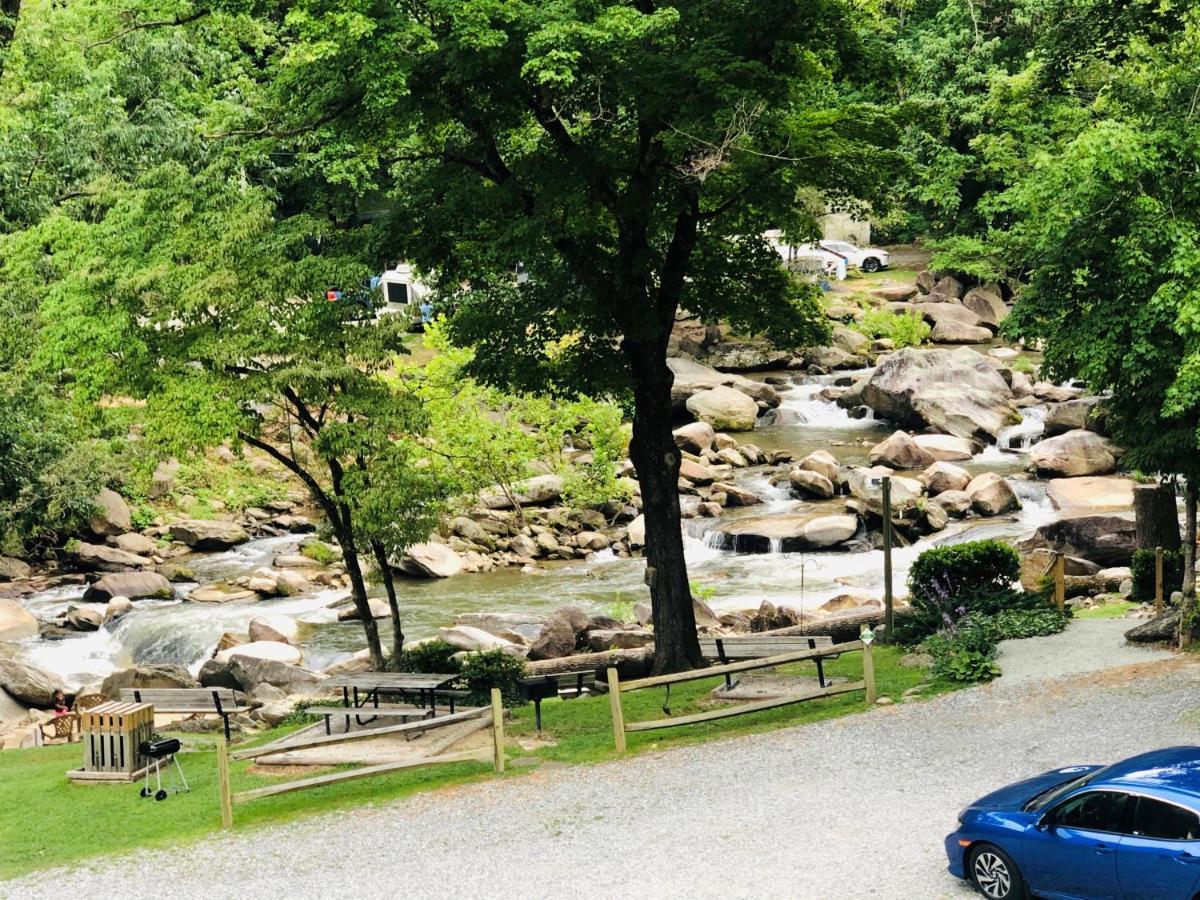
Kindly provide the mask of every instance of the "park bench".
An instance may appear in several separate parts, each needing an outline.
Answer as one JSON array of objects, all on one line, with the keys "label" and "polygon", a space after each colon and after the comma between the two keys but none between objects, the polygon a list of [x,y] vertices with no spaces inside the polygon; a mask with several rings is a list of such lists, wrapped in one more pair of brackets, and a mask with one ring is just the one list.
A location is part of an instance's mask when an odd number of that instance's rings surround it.
[{"label": "park bench", "polygon": [[[787,636],[765,635],[739,635],[713,638],[704,637],[700,638],[701,651],[706,659],[716,660],[721,664],[744,660],[757,659],[831,646],[833,642],[831,636],[821,635]],[[816,657],[815,661],[820,688],[828,686],[823,669],[823,659],[836,658],[837,654],[832,654],[828,657]],[[735,685],[729,674],[725,674],[727,690]]]},{"label": "park bench", "polygon": [[411,719],[434,718],[436,710],[429,708],[385,704],[381,705],[356,707],[340,705],[322,706],[311,706],[305,709],[306,713],[324,717],[326,735],[332,733],[331,720],[336,716],[345,717],[345,732],[349,733],[352,717],[361,727],[376,718],[399,718],[402,722]]},{"label": "park bench", "polygon": [[573,672],[549,673],[525,677],[520,680],[520,691],[522,698],[534,702],[536,729],[540,734],[542,729],[541,706],[542,700],[554,697],[565,699],[573,699],[594,692],[596,679],[594,670]]},{"label": "park bench", "polygon": [[215,714],[223,719],[226,740],[230,738],[230,716],[247,712],[252,708],[245,704],[245,694],[226,688],[201,688],[151,689],[125,688],[120,691],[120,701],[153,704],[156,713],[172,713]]}]

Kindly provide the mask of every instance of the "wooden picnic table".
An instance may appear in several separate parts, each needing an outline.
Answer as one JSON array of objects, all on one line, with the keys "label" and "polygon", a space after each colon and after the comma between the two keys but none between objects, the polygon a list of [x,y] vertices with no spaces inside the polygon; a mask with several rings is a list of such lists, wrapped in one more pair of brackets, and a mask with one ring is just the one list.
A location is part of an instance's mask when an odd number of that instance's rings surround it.
[{"label": "wooden picnic table", "polygon": [[[398,694],[406,698],[413,698],[418,707],[428,708],[430,716],[436,716],[436,693],[458,677],[454,674],[373,672],[330,677],[322,683],[323,687],[343,690],[343,707],[350,708],[379,708],[379,694]],[[369,716],[365,720],[356,714],[355,721],[360,725],[365,725],[377,717]],[[455,711],[454,694],[449,695],[450,713]]]}]

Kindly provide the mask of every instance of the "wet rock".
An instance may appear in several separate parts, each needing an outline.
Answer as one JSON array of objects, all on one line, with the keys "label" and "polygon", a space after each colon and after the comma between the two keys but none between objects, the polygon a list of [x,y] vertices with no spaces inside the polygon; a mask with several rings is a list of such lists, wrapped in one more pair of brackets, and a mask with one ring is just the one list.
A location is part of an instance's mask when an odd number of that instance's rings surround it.
[{"label": "wet rock", "polygon": [[1009,309],[997,291],[984,287],[976,287],[967,292],[962,299],[962,305],[976,314],[984,322],[994,327],[999,325],[1008,317]]},{"label": "wet rock", "polygon": [[191,568],[184,564],[173,562],[166,562],[156,567],[155,571],[171,582],[194,582],[198,580]]},{"label": "wet rock", "polygon": [[1111,510],[1133,508],[1133,481],[1124,477],[1082,476],[1072,478],[1057,478],[1050,481],[1047,487],[1047,497],[1056,509],[1068,512]]},{"label": "wet rock", "polygon": [[758,495],[749,490],[733,484],[722,482],[713,484],[713,491],[725,494],[726,498],[726,505],[730,507],[744,507],[762,504],[762,500]]},{"label": "wet rock", "polygon": [[974,477],[965,489],[972,502],[972,508],[981,515],[992,516],[1015,510],[1020,508],[1020,501],[1006,479],[994,472],[986,472]]},{"label": "wet rock", "polygon": [[295,644],[299,634],[299,624],[293,619],[287,616],[277,615],[260,615],[250,620],[248,627],[250,642],[269,641]]},{"label": "wet rock", "polygon": [[131,514],[127,504],[120,495],[108,488],[103,488],[93,500],[97,512],[88,519],[88,530],[97,537],[117,536],[132,530]]},{"label": "wet rock", "polygon": [[148,556],[154,553],[158,549],[156,543],[150,538],[135,532],[122,534],[110,539],[111,544],[121,550],[137,555]]},{"label": "wet rock", "polygon": [[114,597],[126,597],[132,600],[141,599],[172,599],[174,595],[173,585],[162,575],[155,571],[113,573],[105,575],[89,585],[83,596],[84,602],[105,602]]},{"label": "wet rock", "polygon": [[967,348],[952,350],[920,350],[905,348],[891,354],[879,365],[863,387],[861,399],[879,415],[903,427],[922,429],[927,426],[964,438],[992,443],[1003,428],[1017,420],[1010,387],[996,370],[979,354]]},{"label": "wet rock", "polygon": [[457,625],[439,629],[439,638],[460,650],[471,652],[499,650],[518,656],[522,653],[522,649],[512,642],[482,629],[464,625]]},{"label": "wet rock", "polygon": [[19,559],[11,557],[0,556],[0,582],[29,578],[32,574],[32,568],[26,563]]},{"label": "wet rock", "polygon": [[119,699],[121,689],[165,689],[194,688],[197,682],[184,667],[177,665],[138,665],[111,673],[102,682],[100,693],[112,700]]},{"label": "wet rock", "polygon": [[1046,437],[1061,435],[1073,430],[1088,430],[1103,434],[1103,398],[1093,396],[1068,400],[1050,407],[1045,418],[1044,429]]},{"label": "wet rock", "polygon": [[834,484],[838,483],[840,474],[840,465],[837,459],[827,451],[820,450],[809,453],[798,465],[799,469],[818,473]]},{"label": "wet rock", "polygon": [[404,553],[399,562],[399,568],[405,573],[416,577],[433,578],[444,578],[451,577],[462,571],[462,559],[450,548],[440,544],[429,542],[411,546]]},{"label": "wet rock", "polygon": [[143,569],[152,567],[154,563],[151,559],[113,547],[83,542],[70,544],[65,553],[75,568],[88,571],[123,572],[135,569]]},{"label": "wet rock", "polygon": [[249,540],[249,536],[243,528],[235,523],[211,520],[185,520],[171,524],[170,529],[173,539],[181,541],[194,551],[223,551]]},{"label": "wet rock", "polygon": [[776,548],[781,552],[797,552],[824,549],[843,543],[853,537],[858,528],[858,518],[852,515],[825,515],[781,514],[782,515],[744,517],[723,524],[716,530],[724,536],[729,548],[741,553],[764,553]]},{"label": "wet rock", "polygon": [[1031,538],[1018,545],[1023,552],[1044,548],[1089,560],[1103,567],[1129,566],[1136,543],[1135,527],[1132,518],[1114,515],[1082,515],[1070,517],[1039,527]]},{"label": "wet rock", "polygon": [[687,410],[699,420],[708,423],[715,429],[730,431],[751,431],[755,426],[758,414],[758,407],[755,401],[740,391],[729,387],[720,386],[691,395],[686,402]]},{"label": "wet rock", "polygon": [[882,493],[882,479],[886,477],[890,478],[890,502],[894,517],[910,508],[914,507],[922,495],[924,487],[920,481],[914,478],[897,475],[892,470],[882,466],[868,467],[854,467],[849,469],[846,480],[851,496],[863,501],[871,512],[877,515],[882,515],[883,508]]},{"label": "wet rock", "polygon": [[87,632],[96,631],[104,624],[104,615],[102,611],[87,607],[70,607],[65,615],[68,626],[78,631]]},{"label": "wet rock", "polygon": [[925,468],[933,462],[933,456],[917,444],[907,432],[897,430],[889,437],[873,446],[869,452],[869,460],[872,465],[883,465],[893,469],[910,469]]},{"label": "wet rock", "polygon": [[215,583],[195,588],[187,595],[186,599],[192,602],[220,604],[244,600],[254,599],[258,596],[254,591],[248,590],[224,583]]},{"label": "wet rock", "polygon": [[950,462],[969,461],[979,449],[979,445],[970,440],[952,435],[934,434],[917,434],[912,436],[912,440],[920,447],[931,455],[934,461],[945,461]]},{"label": "wet rock", "polygon": [[1108,440],[1092,432],[1078,429],[1042,441],[1034,446],[1030,455],[1030,463],[1040,476],[1067,477],[1111,474],[1116,468],[1117,456],[1113,446]]},{"label": "wet rock", "polygon": [[833,497],[835,492],[834,486],[830,480],[820,473],[803,469],[794,469],[789,474],[788,479],[794,492],[803,497],[809,497],[817,499],[828,499]]},{"label": "wet rock", "polygon": [[54,705],[54,694],[56,690],[65,690],[65,685],[57,675],[20,660],[0,657],[0,687],[19,702],[40,709],[51,709]]},{"label": "wet rock", "polygon": [[103,620],[106,622],[119,618],[133,610],[133,603],[128,597],[116,596],[110,599],[106,604],[103,614]]},{"label": "wet rock", "polygon": [[952,518],[962,518],[971,510],[972,502],[970,497],[965,490],[951,490],[940,493],[929,502],[939,506]]},{"label": "wet rock", "polygon": [[948,462],[938,461],[929,466],[920,476],[926,487],[929,496],[934,496],[949,491],[966,491],[967,487],[971,481],[971,475],[965,470]]},{"label": "wet rock", "polygon": [[39,624],[37,619],[22,606],[14,600],[0,598],[0,642],[17,641],[38,636],[39,631]]},{"label": "wet rock", "polygon": [[711,448],[715,439],[715,432],[712,426],[706,422],[698,421],[680,427],[674,430],[673,434],[676,445],[682,449],[695,454],[700,454]]},{"label": "wet rock", "polygon": [[283,596],[293,596],[311,591],[314,587],[305,577],[298,572],[290,570],[283,570],[273,574],[276,585],[276,594]]},{"label": "wet rock", "polygon": [[300,649],[290,645],[274,641],[253,641],[219,652],[214,658],[219,660],[232,662],[239,659],[251,659],[259,661],[271,661],[291,665],[298,665],[302,660],[302,653]]}]

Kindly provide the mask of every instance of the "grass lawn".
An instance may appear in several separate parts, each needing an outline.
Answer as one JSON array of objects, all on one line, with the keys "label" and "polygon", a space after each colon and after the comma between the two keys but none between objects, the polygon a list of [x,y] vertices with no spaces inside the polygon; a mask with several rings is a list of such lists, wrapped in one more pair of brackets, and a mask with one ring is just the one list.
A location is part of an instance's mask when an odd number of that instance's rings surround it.
[{"label": "grass lawn", "polygon": [[[186,736],[190,750],[179,757],[193,791],[158,802],[138,797],[138,785],[71,785],[63,773],[80,765],[80,743],[0,753],[0,878],[145,847],[162,847],[186,842],[217,832],[220,822],[213,736]],[[243,829],[341,808],[376,804],[420,791],[496,777],[488,764],[470,762],[407,771],[273,797],[237,806],[234,810],[236,828]],[[532,706],[516,709],[506,727],[509,759],[521,756],[578,764],[615,759],[607,696],[543,703],[544,737],[557,743],[525,752],[516,742],[535,735]],[[866,710],[862,692],[858,692],[666,731],[628,734],[629,754],[812,722]],[[949,684],[931,683],[927,671],[898,665],[903,652],[886,646],[875,649],[877,694],[898,700],[905,690],[928,682],[923,697],[953,689]],[[708,692],[722,680],[716,677],[672,687],[671,713],[680,715],[709,708]],[[622,694],[627,723],[662,717],[663,688]],[[251,762],[231,763],[233,792],[303,776],[273,777],[254,773]],[[827,675],[854,680],[861,678],[861,656],[854,652],[826,665]],[[276,739],[294,726],[255,736],[254,744]],[[511,767],[503,777],[518,777],[537,766]],[[814,671],[807,662],[780,671]]]},{"label": "grass lawn", "polygon": [[1137,608],[1142,604],[1127,601],[1108,603],[1086,609],[1076,609],[1073,613],[1074,619],[1100,619],[1123,618],[1129,610]]}]

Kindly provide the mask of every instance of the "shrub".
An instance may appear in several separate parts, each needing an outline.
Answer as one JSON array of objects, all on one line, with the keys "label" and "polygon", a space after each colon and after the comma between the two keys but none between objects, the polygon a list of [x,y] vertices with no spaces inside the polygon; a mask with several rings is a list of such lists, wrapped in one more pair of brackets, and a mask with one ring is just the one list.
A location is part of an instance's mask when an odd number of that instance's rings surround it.
[{"label": "shrub", "polygon": [[1063,631],[1069,619],[1050,606],[1031,609],[1013,609],[1005,610],[987,618],[994,640],[1019,639],[1056,634]]},{"label": "shrub", "polygon": [[932,671],[935,676],[962,683],[987,682],[1001,673],[995,661],[996,649],[988,623],[975,621],[967,617],[956,626],[945,629],[929,637],[923,642],[922,648],[933,657]]},{"label": "shrub", "polygon": [[1002,541],[982,540],[928,549],[919,556],[910,570],[908,584],[913,611],[897,628],[897,639],[905,643],[914,643],[937,631],[952,626],[967,614],[990,615],[1006,610],[1036,608],[1044,603],[1043,595],[1018,591],[1010,587],[1019,576],[1019,558],[1014,548]]},{"label": "shrub", "polygon": [[459,649],[441,639],[422,642],[402,651],[397,664],[397,670],[403,672],[414,672],[438,674],[458,674],[463,668],[453,654],[459,653]]},{"label": "shrub", "polygon": [[333,564],[338,558],[337,554],[331,546],[319,540],[306,540],[300,547],[301,554],[306,557],[326,566]]},{"label": "shrub", "polygon": [[929,336],[932,330],[919,313],[914,312],[902,315],[895,314],[886,309],[869,308],[865,310],[862,320],[858,325],[858,329],[866,336],[874,338],[882,337],[891,340],[897,349],[907,347],[921,345]]},{"label": "shrub", "polygon": [[475,705],[486,705],[490,703],[490,690],[499,687],[506,706],[518,705],[521,701],[518,681],[524,676],[526,669],[524,660],[499,650],[470,653],[461,664],[461,680],[469,694],[468,703]]},{"label": "shrub", "polygon": [[[1140,602],[1153,601],[1155,594],[1155,551],[1151,549],[1139,549],[1134,552],[1130,566],[1133,589],[1130,599]],[[1183,550],[1163,550],[1163,592],[1164,600],[1168,600],[1172,592],[1182,590],[1184,568],[1183,561]]]}]

